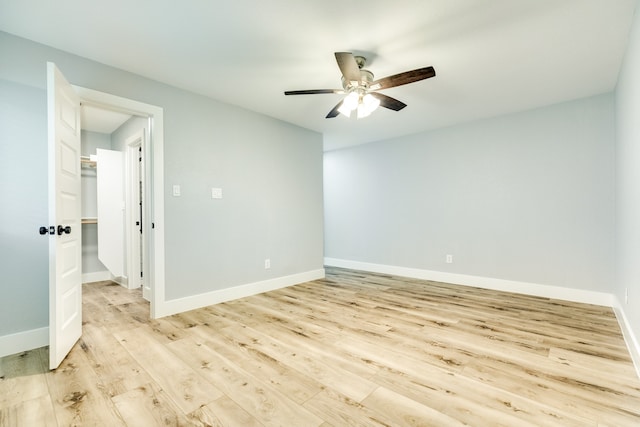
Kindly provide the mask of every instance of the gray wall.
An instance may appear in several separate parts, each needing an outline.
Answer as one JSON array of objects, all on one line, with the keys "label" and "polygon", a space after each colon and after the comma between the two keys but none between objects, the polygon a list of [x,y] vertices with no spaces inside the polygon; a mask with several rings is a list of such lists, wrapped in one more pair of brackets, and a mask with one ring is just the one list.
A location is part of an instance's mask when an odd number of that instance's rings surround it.
[{"label": "gray wall", "polygon": [[[174,111],[177,120],[191,123],[190,137],[165,150],[166,164],[166,186],[181,185],[182,196],[165,198],[166,211],[178,219],[170,230],[167,226],[166,239],[167,259],[171,259],[173,268],[167,271],[167,283],[188,282],[195,293],[264,279],[266,275],[276,277],[323,267],[322,227],[322,155],[321,136],[290,125],[275,126],[272,119],[256,115],[250,118],[208,102],[198,102],[192,111]],[[223,200],[212,200],[211,187],[223,188]],[[166,293],[170,299],[182,296],[179,288],[173,288]],[[264,271],[264,258],[271,258],[271,270]],[[214,126],[211,120],[219,121],[226,126]],[[195,247],[189,244],[195,240],[202,243]]]},{"label": "gray wall", "polygon": [[[0,208],[0,291],[0,336],[24,330],[39,328],[48,325],[48,237],[38,235],[38,228],[48,224],[47,195],[47,154],[46,145],[42,146],[42,139],[46,140],[47,124],[41,118],[46,115],[46,96],[42,90],[0,79],[0,196],[2,200]],[[0,59],[5,53],[0,47]]]},{"label": "gray wall", "polygon": [[[47,240],[37,234],[37,226],[47,223],[46,116],[46,60],[55,62],[71,83],[158,106],[164,108],[166,300],[323,268],[322,171],[322,139],[320,134],[166,85],[4,33],[0,33],[0,96],[2,112],[0,170],[2,174],[3,205],[0,232],[2,239],[0,266],[3,272],[0,317],[0,336],[48,325]],[[224,200],[211,200],[211,186],[223,187]],[[183,197],[172,198],[171,184],[181,184]],[[271,257],[272,268],[265,271],[263,262],[266,257]]]},{"label": "gray wall", "polygon": [[[597,97],[391,140],[325,153],[325,256],[333,258],[542,284],[609,292],[614,279],[614,102],[612,94]],[[454,264],[445,264],[445,254],[453,254]]]},{"label": "gray wall", "polygon": [[[617,252],[617,283],[616,294],[633,329],[636,340],[640,343],[640,16],[638,10],[636,10],[629,46],[620,76],[616,93],[617,143]],[[628,304],[624,303],[625,289],[628,289]]]},{"label": "gray wall", "polygon": [[133,116],[123,124],[110,135],[112,149],[117,151],[126,152],[127,148],[126,144],[126,140],[140,130],[145,129],[145,141],[146,139],[148,142],[149,134],[148,135],[149,119],[137,116]]}]

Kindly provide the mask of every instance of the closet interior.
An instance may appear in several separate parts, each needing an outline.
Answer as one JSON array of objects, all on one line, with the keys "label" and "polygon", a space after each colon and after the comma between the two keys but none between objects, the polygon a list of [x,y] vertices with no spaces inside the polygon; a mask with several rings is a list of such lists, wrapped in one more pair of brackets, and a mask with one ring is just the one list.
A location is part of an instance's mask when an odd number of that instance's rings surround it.
[{"label": "closet interior", "polygon": [[143,219],[142,198],[143,162],[142,155],[148,119],[83,105],[82,110],[81,158],[82,176],[82,274],[83,283],[110,280],[132,289],[142,286],[144,279],[142,224]]}]

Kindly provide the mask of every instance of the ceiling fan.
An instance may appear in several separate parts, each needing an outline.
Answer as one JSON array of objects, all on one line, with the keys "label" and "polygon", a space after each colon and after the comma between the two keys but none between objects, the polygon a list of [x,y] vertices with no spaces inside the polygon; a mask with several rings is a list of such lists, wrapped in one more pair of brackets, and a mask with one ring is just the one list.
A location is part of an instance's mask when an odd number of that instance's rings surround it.
[{"label": "ceiling fan", "polygon": [[327,94],[346,94],[345,98],[341,101],[327,114],[326,118],[332,118],[337,116],[341,113],[349,117],[353,111],[357,110],[357,118],[362,118],[367,116],[379,106],[398,111],[407,106],[403,102],[378,92],[379,90],[386,89],[411,83],[436,76],[434,68],[430,66],[405,72],[375,80],[372,72],[363,68],[366,62],[366,57],[356,56],[349,52],[335,52],[335,58],[342,74],[342,89],[321,89],[286,91],[283,94],[288,95]]}]

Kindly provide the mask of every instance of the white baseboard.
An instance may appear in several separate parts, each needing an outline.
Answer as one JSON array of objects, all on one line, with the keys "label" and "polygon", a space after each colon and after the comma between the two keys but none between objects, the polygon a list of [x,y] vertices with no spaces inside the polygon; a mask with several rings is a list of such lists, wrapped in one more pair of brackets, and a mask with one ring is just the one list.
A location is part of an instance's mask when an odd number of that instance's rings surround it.
[{"label": "white baseboard", "polygon": [[615,304],[613,307],[615,313],[630,354],[639,378],[640,378],[640,344],[638,341],[637,336],[632,329],[622,305],[619,300],[615,297]]},{"label": "white baseboard", "polygon": [[523,294],[603,306],[614,307],[614,298],[612,294],[600,292],[523,282],[444,272],[361,262],[330,258],[325,258],[325,265],[393,275],[448,283]]},{"label": "white baseboard", "polygon": [[82,273],[82,283],[90,283],[94,282],[111,280],[112,276],[110,272],[106,270],[101,271],[86,273]]},{"label": "white baseboard", "polygon": [[108,269],[103,271],[84,273],[82,275],[82,283],[90,283],[104,281],[111,281],[116,283],[128,289],[128,281],[127,277],[119,276],[114,276]]},{"label": "white baseboard", "polygon": [[277,278],[218,290],[197,295],[163,302],[160,307],[156,307],[156,317],[162,317],[199,308],[220,303],[250,296],[298,284],[323,278],[325,277],[325,273],[324,268]]},{"label": "white baseboard", "polygon": [[114,276],[110,274],[110,280],[116,283],[125,288],[129,289],[127,277],[121,276]]},{"label": "white baseboard", "polygon": [[369,263],[331,258],[325,258],[325,266],[332,266],[419,279],[428,280],[509,292],[589,304],[612,307],[615,313],[621,329],[639,378],[640,378],[640,345],[630,325],[622,307],[618,300],[613,294],[554,286],[459,274]]},{"label": "white baseboard", "polygon": [[22,352],[49,345],[49,327],[45,327],[21,332],[9,335],[0,336],[0,357],[2,357]]}]

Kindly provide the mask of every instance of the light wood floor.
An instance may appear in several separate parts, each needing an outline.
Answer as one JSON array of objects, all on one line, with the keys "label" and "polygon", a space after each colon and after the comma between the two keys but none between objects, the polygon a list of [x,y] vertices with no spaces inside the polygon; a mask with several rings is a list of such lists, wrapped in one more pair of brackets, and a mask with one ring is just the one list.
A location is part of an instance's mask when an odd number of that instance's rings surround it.
[{"label": "light wood floor", "polygon": [[339,269],[328,269],[325,279],[153,321],[148,320],[149,307],[137,291],[129,291],[111,283],[85,284],[83,336],[57,371],[47,372],[47,348],[39,349],[0,359],[0,426],[102,426],[207,425],[250,426],[459,426],[640,426],[640,385],[612,310],[608,308]]}]

